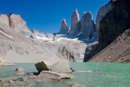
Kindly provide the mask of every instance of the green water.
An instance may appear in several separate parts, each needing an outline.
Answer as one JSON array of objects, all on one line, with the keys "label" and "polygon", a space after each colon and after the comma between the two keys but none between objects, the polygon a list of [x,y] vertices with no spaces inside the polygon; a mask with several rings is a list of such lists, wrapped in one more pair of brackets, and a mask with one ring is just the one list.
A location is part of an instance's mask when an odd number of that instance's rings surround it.
[{"label": "green water", "polygon": [[[77,82],[78,83],[84,85],[86,86],[84,87],[130,87],[130,64],[121,64],[103,63],[70,63],[70,65],[73,69],[82,71],[86,71],[84,72],[75,72],[72,74],[76,77],[74,78],[69,80],[65,80],[57,82],[58,81],[42,80],[33,80],[27,81],[27,82],[23,84],[21,83],[17,84],[13,84],[8,87],[71,87],[73,83]],[[30,63],[29,64],[25,63],[27,64],[16,64],[16,66],[8,66],[0,67],[0,79],[14,78],[23,77],[14,71],[17,67],[21,67],[25,69],[25,76],[30,72],[37,72],[37,70],[35,68],[34,64]]]}]

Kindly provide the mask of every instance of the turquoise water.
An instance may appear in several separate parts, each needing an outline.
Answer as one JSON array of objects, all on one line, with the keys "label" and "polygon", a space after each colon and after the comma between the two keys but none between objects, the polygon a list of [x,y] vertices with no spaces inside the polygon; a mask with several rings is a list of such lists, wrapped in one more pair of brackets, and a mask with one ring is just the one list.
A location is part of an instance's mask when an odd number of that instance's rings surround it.
[{"label": "turquoise water", "polygon": [[[70,63],[70,65],[73,69],[82,71],[80,72],[76,72],[72,73],[75,77],[73,79],[60,81],[44,80],[46,79],[38,80],[32,80],[25,82],[27,83],[21,84],[23,83],[15,84],[16,85],[13,84],[8,87],[71,87],[73,83],[77,82],[78,83],[84,85],[86,86],[84,87],[130,87],[130,64],[122,64],[104,63]],[[30,64],[25,63],[23,64],[16,64],[16,66],[8,66],[0,67],[0,79],[14,78],[22,77],[22,75],[19,75],[17,71],[16,73],[15,70],[17,67],[21,67],[25,69],[25,76],[30,72],[37,72],[33,63],[28,63]]]}]

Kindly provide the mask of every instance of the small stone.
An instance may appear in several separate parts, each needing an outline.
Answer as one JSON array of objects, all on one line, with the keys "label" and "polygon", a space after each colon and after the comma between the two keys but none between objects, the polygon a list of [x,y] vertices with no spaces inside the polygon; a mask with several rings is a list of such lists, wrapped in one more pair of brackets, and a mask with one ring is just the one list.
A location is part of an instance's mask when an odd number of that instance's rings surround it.
[{"label": "small stone", "polygon": [[15,82],[13,80],[9,80],[8,83],[13,84]]},{"label": "small stone", "polygon": [[34,76],[34,73],[30,73],[27,75],[31,76]]},{"label": "small stone", "polygon": [[17,67],[15,71],[23,72],[25,70],[22,68],[18,67],[18,69]]}]

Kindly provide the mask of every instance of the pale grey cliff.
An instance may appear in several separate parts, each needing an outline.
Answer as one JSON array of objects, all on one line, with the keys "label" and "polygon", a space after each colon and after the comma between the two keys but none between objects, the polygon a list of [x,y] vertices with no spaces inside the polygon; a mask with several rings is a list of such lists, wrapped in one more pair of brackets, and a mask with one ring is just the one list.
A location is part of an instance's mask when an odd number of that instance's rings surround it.
[{"label": "pale grey cliff", "polygon": [[93,34],[94,34],[95,30],[95,26],[92,16],[93,15],[89,12],[85,13],[87,12],[84,12],[82,17],[81,20],[81,27],[79,35],[78,34],[79,39],[83,39],[87,38],[91,39]]},{"label": "pale grey cliff", "polygon": [[70,28],[68,27],[65,19],[63,19],[61,23],[61,26],[59,34],[67,34],[69,32]]}]

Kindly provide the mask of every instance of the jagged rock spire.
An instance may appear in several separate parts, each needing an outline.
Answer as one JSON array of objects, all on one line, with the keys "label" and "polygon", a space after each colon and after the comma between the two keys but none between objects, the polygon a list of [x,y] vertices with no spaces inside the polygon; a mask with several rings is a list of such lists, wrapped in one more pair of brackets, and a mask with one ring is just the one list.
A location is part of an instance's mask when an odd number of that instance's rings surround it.
[{"label": "jagged rock spire", "polygon": [[95,29],[95,25],[93,20],[91,12],[86,12],[88,13],[84,12],[82,17],[81,20],[81,27],[79,37],[80,39],[84,38],[88,38],[93,34]]},{"label": "jagged rock spire", "polygon": [[79,24],[80,20],[80,17],[77,9],[74,9],[76,10],[72,13],[71,20],[71,29],[68,36],[72,38],[77,37],[77,35],[80,31],[80,22]]},{"label": "jagged rock spire", "polygon": [[63,19],[61,23],[61,25],[60,32],[58,33],[63,34],[67,34],[69,32],[70,28],[67,26],[66,19]]}]

